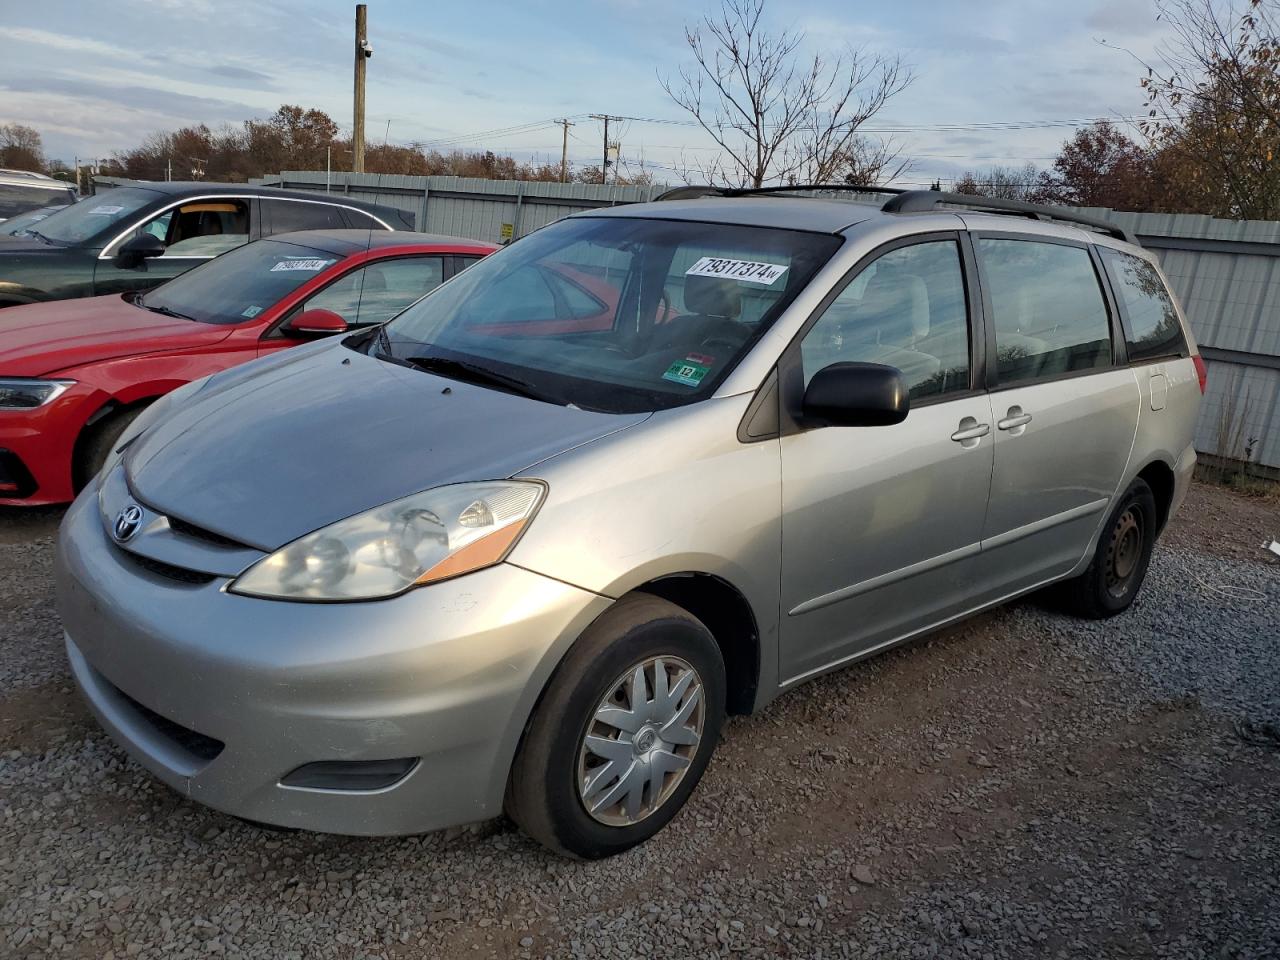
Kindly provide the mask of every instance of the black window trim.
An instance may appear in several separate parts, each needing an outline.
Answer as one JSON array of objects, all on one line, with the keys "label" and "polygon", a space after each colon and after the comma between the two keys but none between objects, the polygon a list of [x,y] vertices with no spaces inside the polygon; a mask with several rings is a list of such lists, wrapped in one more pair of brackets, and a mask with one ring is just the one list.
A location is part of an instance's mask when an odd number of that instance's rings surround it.
[{"label": "black window trim", "polygon": [[[973,249],[975,267],[981,292],[986,361],[985,366],[985,387],[988,393],[994,393],[1105,373],[1127,366],[1127,355],[1123,331],[1119,323],[1117,305],[1096,244],[1069,238],[1017,231],[974,230],[967,232]],[[1112,348],[1111,361],[1107,365],[1046,376],[1029,377],[1002,383],[998,374],[994,315],[990,295],[989,278],[978,251],[978,241],[983,239],[1010,240],[1053,244],[1084,249],[1089,257],[1107,312],[1108,327]]]},{"label": "black window trim", "polygon": [[1108,246],[1098,250],[1098,258],[1102,266],[1103,272],[1112,287],[1122,328],[1121,338],[1125,351],[1126,361],[1129,366],[1142,366],[1154,363],[1164,363],[1180,359],[1187,359],[1192,355],[1183,324],[1183,318],[1179,310],[1175,299],[1159,269],[1155,270],[1165,293],[1174,309],[1179,322],[1179,339],[1182,347],[1177,351],[1136,358],[1128,358],[1128,341],[1134,337],[1132,323],[1127,304],[1121,291],[1122,283],[1119,277],[1115,276],[1103,251],[1125,256],[1151,264],[1151,261],[1128,251]]},{"label": "black window trim", "polygon": [[[449,261],[453,259],[452,255],[443,253],[417,252],[367,259],[343,270],[322,286],[314,290],[295,304],[275,321],[271,327],[260,335],[259,340],[270,340],[287,339],[281,331],[283,326],[299,313],[305,303],[356,271],[372,265],[388,263],[399,260],[436,258],[442,260],[442,274],[441,285],[450,278],[448,273]],[[374,323],[349,326],[347,334],[359,334],[380,324]],[[338,261],[335,267],[354,257],[353,253]],[[420,296],[402,309],[406,309],[421,298]],[[433,291],[426,291],[423,296]]]},{"label": "black window trim", "polygon": [[[801,413],[804,385],[801,345],[805,337],[842,293],[866,268],[886,254],[907,247],[936,242],[950,242],[956,244],[964,288],[969,331],[969,387],[911,401],[912,409],[969,398],[982,394],[985,388],[981,381],[987,353],[983,333],[983,316],[980,311],[981,303],[972,251],[967,248],[965,230],[933,230],[897,237],[874,248],[858,260],[827,292],[780,354],[776,367],[779,405],[779,435],[786,436],[809,428]],[[772,370],[757,392],[774,389]],[[771,439],[774,435],[751,436],[751,440]],[[748,412],[755,409],[754,400]]]}]

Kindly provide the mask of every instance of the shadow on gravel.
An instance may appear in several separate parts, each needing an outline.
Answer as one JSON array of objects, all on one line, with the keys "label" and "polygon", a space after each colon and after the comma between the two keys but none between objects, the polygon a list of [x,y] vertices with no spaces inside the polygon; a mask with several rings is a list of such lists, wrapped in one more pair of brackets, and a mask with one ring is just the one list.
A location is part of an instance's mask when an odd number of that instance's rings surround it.
[{"label": "shadow on gravel", "polygon": [[0,506],[0,544],[24,543],[54,535],[67,506],[58,506],[24,507],[8,507]]}]

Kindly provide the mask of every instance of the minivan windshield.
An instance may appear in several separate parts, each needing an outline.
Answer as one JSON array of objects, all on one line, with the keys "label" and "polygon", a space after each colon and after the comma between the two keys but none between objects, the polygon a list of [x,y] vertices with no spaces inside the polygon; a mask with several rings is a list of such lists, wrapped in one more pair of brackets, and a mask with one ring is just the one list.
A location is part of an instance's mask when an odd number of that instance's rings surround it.
[{"label": "minivan windshield", "polygon": [[648,411],[682,405],[708,396],[841,244],[837,235],[751,226],[606,216],[569,218],[552,225],[477,263],[390,321],[369,344],[370,353],[445,375],[506,388],[553,402],[618,413]]},{"label": "minivan windshield", "polygon": [[165,283],[133,301],[138,307],[207,323],[220,324],[242,323],[251,320],[342,258],[336,254],[300,244],[264,239],[236,248]]},{"label": "minivan windshield", "polygon": [[119,187],[104,190],[98,195],[86,198],[51,215],[33,229],[40,237],[55,244],[68,245],[79,244],[93,237],[114,224],[129,217],[148,204],[155,202],[162,195],[156,192],[132,187]]}]

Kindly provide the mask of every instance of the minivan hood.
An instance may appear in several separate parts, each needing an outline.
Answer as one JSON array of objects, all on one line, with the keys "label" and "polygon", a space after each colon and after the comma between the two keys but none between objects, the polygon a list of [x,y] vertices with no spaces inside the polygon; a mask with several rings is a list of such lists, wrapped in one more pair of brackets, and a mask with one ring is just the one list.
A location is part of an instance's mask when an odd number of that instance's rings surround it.
[{"label": "minivan hood", "polygon": [[442,484],[507,477],[558,453],[643,421],[649,414],[613,415],[554,405],[448,379],[375,359],[334,341],[317,350],[286,351],[286,358],[270,357],[216,379],[145,433],[129,448],[125,461],[131,487],[138,499],[161,512],[262,550],[273,550],[320,527],[387,502]]}]

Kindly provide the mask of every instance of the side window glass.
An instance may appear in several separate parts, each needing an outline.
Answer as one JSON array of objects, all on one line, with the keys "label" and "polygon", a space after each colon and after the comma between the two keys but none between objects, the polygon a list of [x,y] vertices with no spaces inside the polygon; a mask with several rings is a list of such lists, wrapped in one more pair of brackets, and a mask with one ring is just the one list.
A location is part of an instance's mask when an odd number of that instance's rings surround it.
[{"label": "side window glass", "polygon": [[248,203],[237,199],[215,199],[190,202],[168,210],[142,226],[138,232],[151,234],[164,242],[166,247],[163,257],[192,257],[211,258],[248,241],[249,223]]},{"label": "side window glass", "polygon": [[262,203],[269,234],[275,234],[300,230],[321,229],[338,229],[347,227],[340,208],[319,202],[306,202],[275,199],[263,199]]},{"label": "side window glass", "polygon": [[579,319],[596,316],[609,309],[607,304],[561,273],[549,272],[544,275],[554,290],[559,296],[565,307],[565,314],[572,319]]},{"label": "side window glass", "polygon": [[557,319],[557,305],[549,277],[554,275],[551,267],[528,264],[502,276],[493,283],[480,291],[466,311],[466,323],[472,326],[543,321]]},{"label": "side window glass", "polygon": [[160,240],[165,241],[168,236],[169,226],[174,214],[174,210],[170,210],[161,216],[151,221],[142,228],[142,232],[148,233]]},{"label": "side window glass", "polygon": [[1050,378],[1064,374],[1105,367],[1112,363],[1112,346],[1107,307],[1092,260],[1085,248],[1037,241],[981,238],[976,241],[993,312],[999,382],[1004,383]]},{"label": "side window glass", "polygon": [[398,259],[370,264],[347,274],[311,297],[302,305],[302,309],[327,309],[339,314],[352,326],[366,326],[384,322],[440,284],[443,278],[443,260],[437,256]]},{"label": "side window glass", "polygon": [[805,384],[824,366],[845,361],[876,363],[899,368],[909,387],[912,400],[967,390],[969,383],[969,323],[960,253],[954,240],[924,242],[890,251],[865,268],[842,291],[806,335],[800,346]]},{"label": "side window glass", "polygon": [[1159,273],[1152,264],[1142,258],[1101,247],[1102,255],[1108,271],[1125,305],[1129,327],[1127,337],[1129,360],[1140,360],[1185,355],[1186,344],[1175,307]]}]

